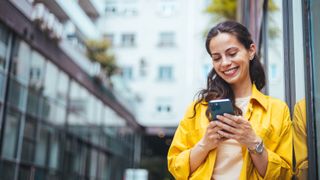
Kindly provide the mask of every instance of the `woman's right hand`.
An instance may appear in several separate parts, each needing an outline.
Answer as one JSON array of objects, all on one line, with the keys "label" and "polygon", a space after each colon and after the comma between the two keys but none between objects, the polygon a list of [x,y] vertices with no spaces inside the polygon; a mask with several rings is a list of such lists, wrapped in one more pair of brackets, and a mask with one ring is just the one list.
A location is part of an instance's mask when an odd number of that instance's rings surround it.
[{"label": "woman's right hand", "polygon": [[208,152],[217,147],[222,141],[226,140],[226,138],[219,134],[218,131],[222,129],[221,128],[217,126],[217,121],[210,121],[210,122],[207,127],[205,134],[201,140],[199,141],[198,146],[200,146],[203,150]]},{"label": "woman's right hand", "polygon": [[191,149],[190,156],[190,172],[193,173],[203,162],[211,150],[216,148],[220,143],[226,139],[217,132],[222,129],[221,128],[217,126],[217,122],[215,121],[211,121],[208,125],[205,134],[199,142]]}]

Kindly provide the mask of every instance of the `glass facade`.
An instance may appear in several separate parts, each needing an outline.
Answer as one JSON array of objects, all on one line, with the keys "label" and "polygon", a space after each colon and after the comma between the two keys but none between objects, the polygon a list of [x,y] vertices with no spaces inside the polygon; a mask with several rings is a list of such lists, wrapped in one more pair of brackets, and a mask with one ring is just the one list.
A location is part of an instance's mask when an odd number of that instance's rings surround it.
[{"label": "glass facade", "polygon": [[92,93],[84,86],[57,66],[49,59],[45,58],[41,53],[31,47],[28,43],[17,36],[0,22],[0,107],[3,114],[0,121],[3,125],[1,136],[0,179],[6,180],[19,179],[50,179],[54,180],[63,179],[92,179],[96,180],[113,179],[122,179],[126,168],[133,167],[134,136],[135,132],[134,128],[128,125],[125,120],[106,104]]},{"label": "glass facade", "polygon": [[[268,76],[268,88],[267,93],[286,101],[291,111],[291,116],[293,128],[294,162],[294,179],[320,179],[319,175],[320,169],[319,165],[320,161],[319,155],[320,141],[319,119],[320,97],[319,71],[320,65],[319,60],[320,56],[319,52],[320,44],[319,38],[320,25],[319,13],[320,7],[320,0],[307,0],[279,1],[269,0],[263,2],[263,16],[253,16],[248,12],[241,10],[242,16],[247,18],[242,19],[243,22],[259,22],[261,17],[262,25],[261,31],[257,28],[250,29],[258,32],[262,38],[261,42],[261,52]],[[240,2],[242,7],[249,7],[254,12],[254,7],[260,6],[257,1],[249,0],[244,0]]]}]

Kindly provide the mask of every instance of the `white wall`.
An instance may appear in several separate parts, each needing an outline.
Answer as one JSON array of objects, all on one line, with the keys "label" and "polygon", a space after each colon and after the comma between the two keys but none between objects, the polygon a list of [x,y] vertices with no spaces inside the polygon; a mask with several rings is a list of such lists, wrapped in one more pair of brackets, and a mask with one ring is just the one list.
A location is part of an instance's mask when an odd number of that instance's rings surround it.
[{"label": "white wall", "polygon": [[[172,16],[161,16],[160,9],[161,9],[160,0],[138,0],[132,2],[137,4],[131,6],[137,7],[137,15],[133,16],[105,16],[104,20],[100,22],[100,26],[101,30],[108,34],[114,34],[115,40],[115,45],[114,49],[118,62],[121,66],[132,65],[134,68],[134,78],[128,84],[133,93],[140,95],[143,99],[137,109],[137,119],[142,125],[150,127],[176,127],[178,123],[184,115],[186,108],[192,101],[195,94],[204,83],[205,78],[203,75],[203,63],[210,64],[210,58],[206,55],[203,36],[203,33],[208,25],[208,17],[203,14],[204,2],[197,0],[190,0],[186,1],[180,0],[176,0],[176,10]],[[176,46],[169,48],[162,48],[158,47],[159,35],[163,31],[171,31],[176,33]],[[163,82],[158,80],[158,67],[161,65],[173,65],[173,81]],[[126,32],[131,33],[136,33],[137,39],[137,43],[135,47],[123,47],[119,45],[121,40],[121,34]],[[147,76],[142,78],[138,75],[139,69],[139,62],[142,57],[147,61]],[[159,102],[171,104],[171,113],[159,113],[156,107]],[[119,0],[115,2],[125,2]]]}]

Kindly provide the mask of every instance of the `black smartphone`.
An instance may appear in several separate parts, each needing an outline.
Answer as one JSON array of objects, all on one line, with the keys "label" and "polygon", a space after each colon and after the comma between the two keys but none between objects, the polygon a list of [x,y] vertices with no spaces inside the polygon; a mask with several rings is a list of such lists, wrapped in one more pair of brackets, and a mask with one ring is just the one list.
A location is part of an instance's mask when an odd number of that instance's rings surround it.
[{"label": "black smartphone", "polygon": [[234,115],[234,110],[231,102],[230,99],[216,99],[218,100],[213,100],[209,101],[209,106],[212,118],[212,120],[218,120],[217,117],[217,115],[224,115],[222,114],[226,113]]}]

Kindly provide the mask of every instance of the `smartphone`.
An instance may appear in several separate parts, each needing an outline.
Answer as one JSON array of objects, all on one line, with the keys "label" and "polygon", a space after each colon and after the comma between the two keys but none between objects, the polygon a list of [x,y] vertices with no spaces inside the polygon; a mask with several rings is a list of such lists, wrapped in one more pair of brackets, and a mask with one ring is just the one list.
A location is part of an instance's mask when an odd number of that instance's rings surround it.
[{"label": "smartphone", "polygon": [[222,114],[226,113],[234,115],[234,110],[231,102],[230,99],[216,99],[218,100],[213,100],[209,101],[209,106],[211,114],[212,120],[218,120],[217,117],[217,115],[224,115]]}]

